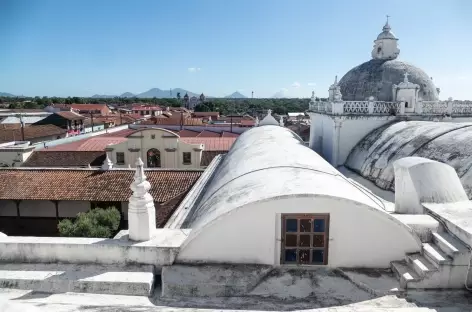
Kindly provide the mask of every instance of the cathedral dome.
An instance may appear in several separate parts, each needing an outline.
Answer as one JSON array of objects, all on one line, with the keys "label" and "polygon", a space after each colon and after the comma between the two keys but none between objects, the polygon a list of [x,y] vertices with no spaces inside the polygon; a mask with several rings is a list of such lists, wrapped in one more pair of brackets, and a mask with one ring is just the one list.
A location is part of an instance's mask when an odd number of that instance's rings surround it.
[{"label": "cathedral dome", "polygon": [[393,97],[392,86],[403,81],[404,74],[408,71],[408,77],[409,81],[420,86],[419,97],[426,101],[438,100],[438,92],[431,78],[422,70],[415,66],[398,60],[373,59],[354,68],[347,72],[339,82],[343,100],[348,101],[365,101],[371,96],[380,101],[393,101]]}]

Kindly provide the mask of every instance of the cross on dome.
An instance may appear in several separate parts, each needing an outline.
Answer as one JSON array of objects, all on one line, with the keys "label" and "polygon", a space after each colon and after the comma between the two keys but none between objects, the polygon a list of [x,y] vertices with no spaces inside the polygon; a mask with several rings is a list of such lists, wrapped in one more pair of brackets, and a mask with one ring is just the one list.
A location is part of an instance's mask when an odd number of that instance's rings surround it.
[{"label": "cross on dome", "polygon": [[383,28],[383,31],[390,31],[391,29],[391,28],[389,24],[389,17],[391,16],[387,15],[386,14],[386,19],[387,17],[386,23]]}]

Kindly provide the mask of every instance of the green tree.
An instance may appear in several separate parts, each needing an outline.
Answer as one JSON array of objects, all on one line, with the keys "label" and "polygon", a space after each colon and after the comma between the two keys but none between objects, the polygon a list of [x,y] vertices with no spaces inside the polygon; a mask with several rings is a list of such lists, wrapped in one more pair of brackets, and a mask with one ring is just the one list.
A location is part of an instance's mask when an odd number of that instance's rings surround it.
[{"label": "green tree", "polygon": [[65,219],[59,222],[58,227],[60,236],[69,237],[86,237],[109,238],[113,237],[116,233],[120,224],[121,216],[118,210],[114,206],[106,209],[96,208],[84,213],[79,213],[74,221],[69,219]]}]

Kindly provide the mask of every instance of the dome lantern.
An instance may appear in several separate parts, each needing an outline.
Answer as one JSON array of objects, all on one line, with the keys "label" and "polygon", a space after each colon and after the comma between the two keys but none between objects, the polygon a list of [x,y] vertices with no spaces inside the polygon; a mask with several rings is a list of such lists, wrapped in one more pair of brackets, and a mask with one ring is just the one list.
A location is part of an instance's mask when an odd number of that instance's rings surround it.
[{"label": "dome lantern", "polygon": [[391,30],[388,19],[389,17],[387,14],[387,20],[385,24],[382,29],[382,32],[378,35],[376,40],[374,42],[374,47],[372,51],[372,58],[375,59],[389,60],[397,58],[400,52],[398,48],[398,40]]}]

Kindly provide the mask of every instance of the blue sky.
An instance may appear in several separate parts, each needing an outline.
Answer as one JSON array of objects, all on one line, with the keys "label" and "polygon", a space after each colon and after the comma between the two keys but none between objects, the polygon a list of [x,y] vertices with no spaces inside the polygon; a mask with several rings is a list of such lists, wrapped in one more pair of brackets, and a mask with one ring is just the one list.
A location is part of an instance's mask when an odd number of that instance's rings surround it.
[{"label": "blue sky", "polygon": [[385,14],[391,15],[390,22],[393,32],[400,38],[401,59],[417,65],[427,72],[441,89],[441,98],[472,99],[472,0],[418,0],[362,1],[342,0],[330,1],[308,0],[193,0],[138,0],[134,1],[114,0],[0,0],[0,91],[26,95],[69,96],[90,96],[94,94],[120,94],[127,91],[137,93],[156,87],[163,89],[179,87],[213,96],[224,96],[238,90],[249,96],[253,89],[255,97],[269,97],[278,92],[295,97],[309,97],[313,88],[318,95],[324,96],[335,75],[341,76],[351,68],[369,59],[374,40],[385,22]]}]

